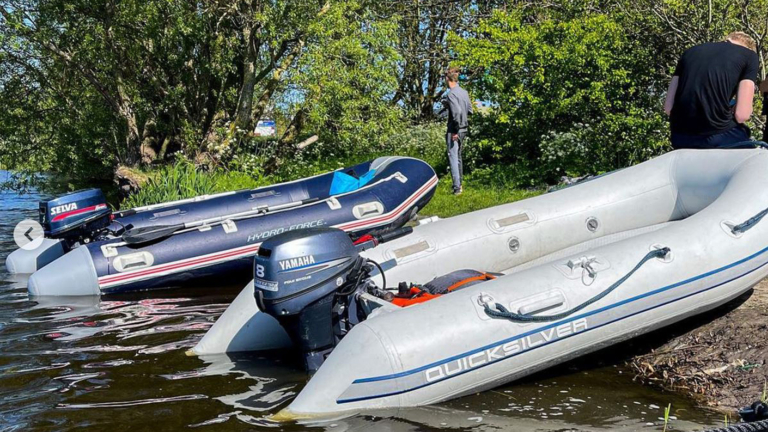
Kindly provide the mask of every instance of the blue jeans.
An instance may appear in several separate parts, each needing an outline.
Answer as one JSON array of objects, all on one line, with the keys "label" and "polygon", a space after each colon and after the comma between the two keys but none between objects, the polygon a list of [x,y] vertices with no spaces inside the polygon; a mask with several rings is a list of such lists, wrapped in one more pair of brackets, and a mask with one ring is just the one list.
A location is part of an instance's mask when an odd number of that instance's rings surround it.
[{"label": "blue jeans", "polygon": [[748,141],[750,140],[750,133],[748,128],[743,125],[739,125],[727,131],[711,135],[691,135],[673,132],[671,135],[671,141],[674,149],[706,149],[729,148],[733,148],[733,144]]}]

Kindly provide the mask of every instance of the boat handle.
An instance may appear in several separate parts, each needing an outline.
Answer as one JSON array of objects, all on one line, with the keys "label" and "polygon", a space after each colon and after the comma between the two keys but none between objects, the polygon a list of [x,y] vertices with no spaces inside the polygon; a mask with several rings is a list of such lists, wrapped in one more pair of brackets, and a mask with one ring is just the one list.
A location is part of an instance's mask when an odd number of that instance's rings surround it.
[{"label": "boat handle", "polygon": [[586,301],[571,309],[557,314],[544,316],[535,316],[527,314],[522,314],[510,312],[501,303],[495,303],[495,309],[491,308],[488,303],[483,304],[484,312],[492,318],[505,319],[514,322],[524,323],[529,322],[549,322],[565,318],[577,312],[602,299],[625,282],[638,270],[647,262],[657,258],[665,258],[671,250],[667,247],[659,249],[654,249],[649,252],[639,261],[637,265],[624,276],[603,291]]},{"label": "boat handle", "polygon": [[518,310],[518,314],[525,315],[532,315],[538,313],[561,306],[565,303],[565,299],[562,293],[556,292],[550,297],[534,303],[521,306]]}]

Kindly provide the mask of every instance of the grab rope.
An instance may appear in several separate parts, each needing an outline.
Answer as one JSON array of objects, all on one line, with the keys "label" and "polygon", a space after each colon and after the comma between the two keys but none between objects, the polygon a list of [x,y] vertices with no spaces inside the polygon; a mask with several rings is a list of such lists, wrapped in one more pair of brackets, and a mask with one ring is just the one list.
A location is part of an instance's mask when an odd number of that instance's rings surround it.
[{"label": "grab rope", "polygon": [[763,219],[768,213],[768,207],[752,217],[740,224],[733,226],[731,230],[733,234],[742,233],[746,231],[755,225]]},{"label": "grab rope", "polygon": [[739,409],[739,414],[743,421],[743,423],[739,423],[721,428],[712,429],[704,432],[764,432],[768,431],[768,405],[762,401],[756,401],[751,405],[740,410]]},{"label": "grab rope", "polygon": [[713,429],[709,429],[703,432],[764,432],[768,431],[768,420],[763,420],[750,423],[739,423],[735,424],[725,427]]},{"label": "grab rope", "polygon": [[666,247],[649,251],[632,270],[605,290],[581,304],[567,311],[553,315],[543,316],[536,316],[519,314],[511,312],[499,303],[495,303],[495,309],[493,309],[487,304],[483,305],[486,314],[492,318],[505,319],[515,322],[547,322],[561,319],[573,314],[600,300],[613,291],[627,280],[641,267],[647,262],[653,259],[666,257],[670,250],[669,248]]}]

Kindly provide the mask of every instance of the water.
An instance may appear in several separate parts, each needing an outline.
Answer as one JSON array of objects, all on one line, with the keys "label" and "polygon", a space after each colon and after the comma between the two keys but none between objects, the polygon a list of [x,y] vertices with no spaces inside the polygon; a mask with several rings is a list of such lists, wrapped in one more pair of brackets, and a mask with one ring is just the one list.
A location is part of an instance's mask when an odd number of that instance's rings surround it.
[{"label": "water", "polygon": [[[530,431],[537,430],[660,430],[665,405],[673,403],[672,430],[701,430],[721,423],[721,416],[694,408],[690,401],[634,383],[629,372],[611,364],[622,362],[619,354],[603,353],[515,384],[430,407],[362,415],[330,423],[306,425],[278,425],[266,418],[287,405],[307,381],[293,353],[279,353],[201,358],[188,357],[183,353],[195,344],[237,294],[238,287],[203,290],[170,291],[126,297],[31,300],[27,297],[25,278],[13,277],[0,267],[0,431],[33,430],[173,430],[187,428],[205,431],[271,429],[289,430],[322,429],[333,431],[502,430]],[[19,195],[0,191],[0,263],[16,247],[11,236],[14,225],[23,218],[34,218],[40,194]]]}]

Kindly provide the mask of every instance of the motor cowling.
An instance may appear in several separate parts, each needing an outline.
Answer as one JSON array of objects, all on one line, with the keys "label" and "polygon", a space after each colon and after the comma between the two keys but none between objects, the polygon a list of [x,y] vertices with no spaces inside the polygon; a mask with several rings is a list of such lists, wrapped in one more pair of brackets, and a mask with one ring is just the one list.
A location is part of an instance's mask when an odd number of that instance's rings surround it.
[{"label": "motor cowling", "polygon": [[111,221],[111,210],[102,191],[98,189],[85,189],[63,195],[48,201],[41,201],[39,205],[39,220],[44,229],[45,237],[68,240],[71,244],[80,241],[88,242],[93,239],[94,235],[108,226]]},{"label": "motor cowling", "polygon": [[339,320],[343,318],[347,300],[338,294],[347,292],[350,286],[352,291],[365,261],[359,255],[359,249],[345,232],[335,228],[315,228],[288,232],[272,237],[261,245],[254,262],[254,283],[256,300],[260,310],[276,318],[304,354],[306,368],[312,372],[319,367],[338,341],[339,337]]}]

